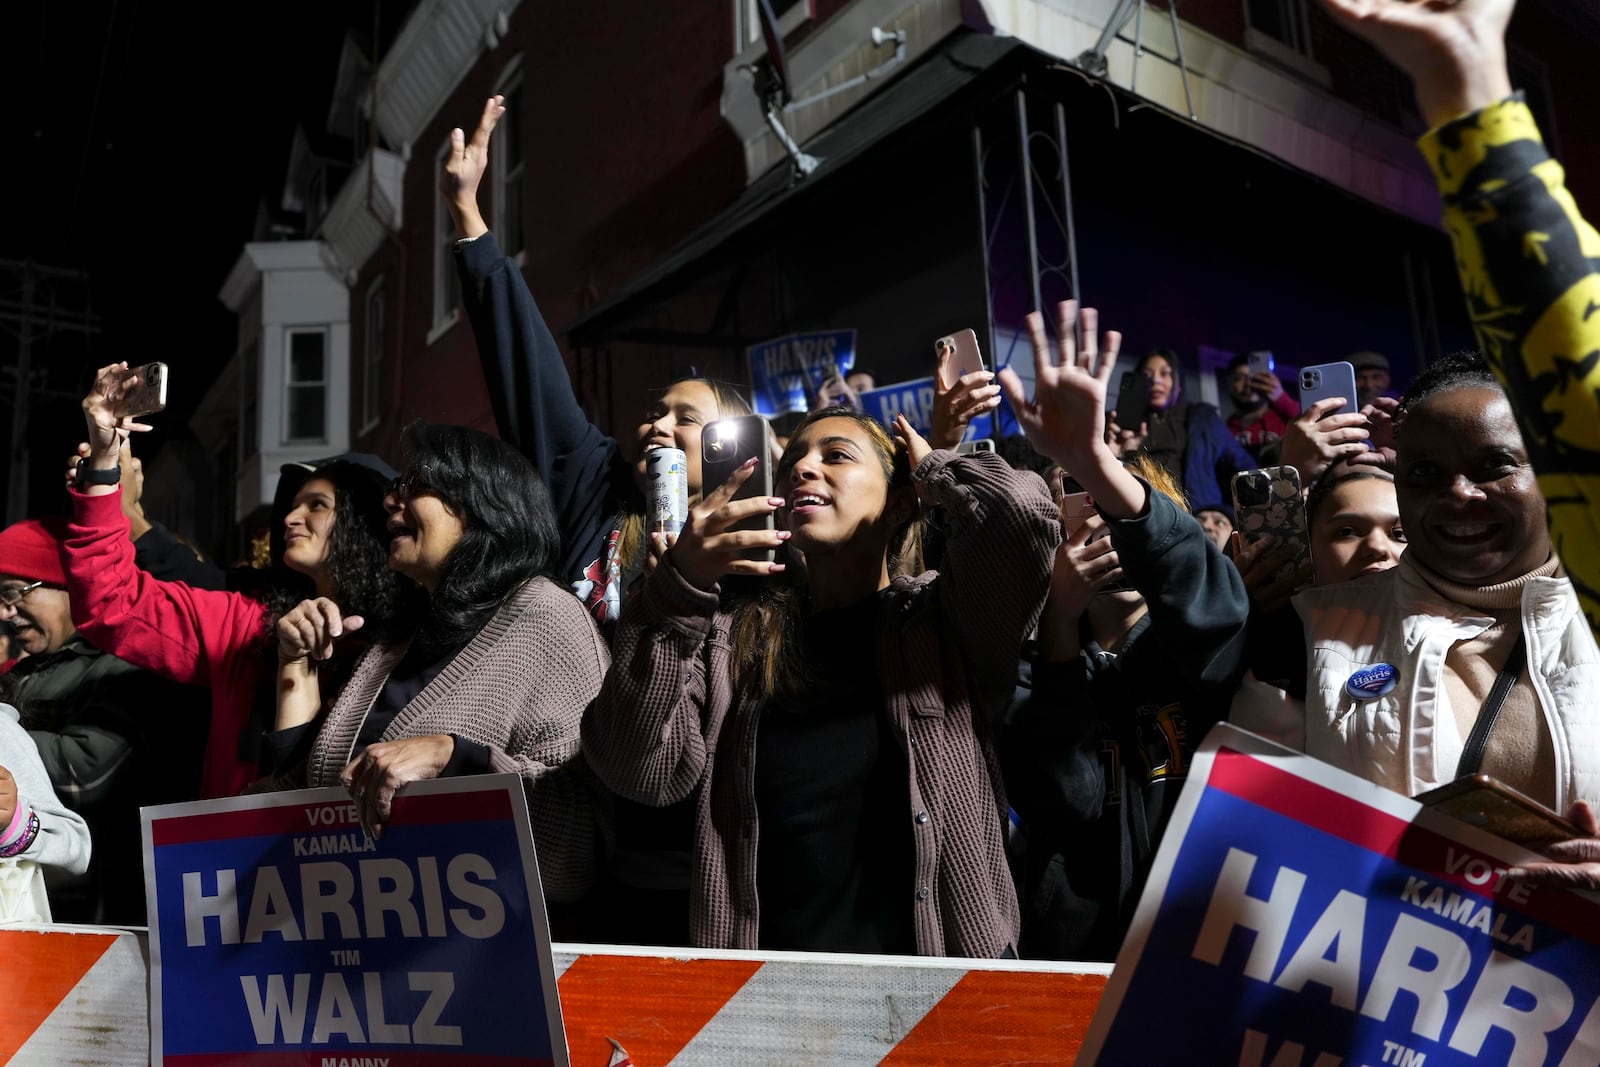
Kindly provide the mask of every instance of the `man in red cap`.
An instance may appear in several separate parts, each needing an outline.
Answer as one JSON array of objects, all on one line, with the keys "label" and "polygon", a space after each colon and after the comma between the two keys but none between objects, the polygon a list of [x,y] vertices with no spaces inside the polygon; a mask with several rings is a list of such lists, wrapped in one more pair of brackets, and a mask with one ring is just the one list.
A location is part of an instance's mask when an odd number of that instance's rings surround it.
[{"label": "man in red cap", "polygon": [[17,706],[60,799],[88,822],[94,846],[88,878],[66,886],[52,886],[52,906],[56,922],[145,923],[139,805],[193,799],[197,797],[209,703],[205,690],[173,683],[95,648],[76,632],[60,556],[66,521],[29,519],[0,530],[0,623],[8,627],[25,657],[0,677],[0,701]]}]

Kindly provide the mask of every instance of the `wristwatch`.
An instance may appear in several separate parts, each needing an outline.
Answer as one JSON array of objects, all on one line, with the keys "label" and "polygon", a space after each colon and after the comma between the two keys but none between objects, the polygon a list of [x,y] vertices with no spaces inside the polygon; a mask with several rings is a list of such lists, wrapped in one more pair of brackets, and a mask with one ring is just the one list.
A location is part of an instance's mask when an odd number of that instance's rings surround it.
[{"label": "wristwatch", "polygon": [[80,490],[86,486],[93,485],[115,485],[119,483],[121,478],[120,461],[117,466],[107,469],[99,469],[92,467],[89,458],[85,457],[79,459],[76,467],[75,484]]}]

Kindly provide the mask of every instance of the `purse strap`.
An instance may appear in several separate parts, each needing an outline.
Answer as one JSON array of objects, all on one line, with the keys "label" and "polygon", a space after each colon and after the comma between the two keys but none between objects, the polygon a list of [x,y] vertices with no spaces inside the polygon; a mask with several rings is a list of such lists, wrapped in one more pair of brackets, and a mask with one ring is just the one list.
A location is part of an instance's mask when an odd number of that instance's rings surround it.
[{"label": "purse strap", "polygon": [[1525,639],[1520,633],[1483,705],[1463,750],[1456,772],[1457,779],[1478,773],[1490,733],[1501,711],[1507,695],[1521,673],[1526,659]]}]

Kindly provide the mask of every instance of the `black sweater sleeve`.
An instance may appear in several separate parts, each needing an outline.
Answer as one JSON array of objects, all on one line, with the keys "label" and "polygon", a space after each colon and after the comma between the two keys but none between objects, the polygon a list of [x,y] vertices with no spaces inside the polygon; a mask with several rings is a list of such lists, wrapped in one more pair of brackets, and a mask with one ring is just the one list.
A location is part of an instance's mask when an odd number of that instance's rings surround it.
[{"label": "black sweater sleeve", "polygon": [[180,542],[161,523],[151,523],[150,528],[134,542],[136,565],[153,577],[165,581],[178,581],[199,589],[221,590],[225,588],[224,570],[214,564],[199,559],[189,547]]},{"label": "black sweater sleeve", "polygon": [[533,463],[549,489],[563,539],[563,573],[569,581],[580,579],[584,568],[602,555],[611,520],[630,490],[629,472],[620,459],[617,442],[590,423],[578,402],[559,349],[536,304],[515,261],[502,255],[492,232],[456,246],[455,253],[465,309],[471,322],[500,437],[516,445]]}]

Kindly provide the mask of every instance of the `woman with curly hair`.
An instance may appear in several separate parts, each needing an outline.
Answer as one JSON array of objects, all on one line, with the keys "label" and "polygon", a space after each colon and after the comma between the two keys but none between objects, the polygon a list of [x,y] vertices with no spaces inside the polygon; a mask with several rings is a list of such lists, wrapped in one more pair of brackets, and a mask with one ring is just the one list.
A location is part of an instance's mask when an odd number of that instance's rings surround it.
[{"label": "woman with curly hair", "polygon": [[590,886],[608,826],[608,799],[579,756],[579,721],[584,708],[599,690],[610,656],[582,605],[551,578],[561,543],[548,492],[529,462],[508,443],[464,427],[413,423],[404,434],[410,466],[385,497],[390,542],[387,565],[423,589],[426,600],[362,653],[341,693],[326,703],[317,667],[341,636],[368,625],[328,598],[309,599],[279,619],[276,629],[279,660],[277,730],[267,743],[280,754],[280,787],[345,785],[371,837],[382,834],[396,789],[414,780],[496,772],[520,774],[525,784],[544,889],[553,902],[575,901]]},{"label": "woman with curly hair", "polygon": [[331,460],[303,477],[283,524],[283,547],[268,580],[257,595],[197,589],[153,578],[138,568],[120,501],[119,448],[130,432],[150,429],[127,415],[123,396],[139,380],[121,363],[101,368],[84,404],[90,447],[71,495],[75,517],[63,546],[68,590],[79,631],[93,646],[176,681],[210,688],[212,709],[201,795],[208,797],[235,795],[255,777],[252,713],[262,684],[271,680],[273,623],[280,614],[312,595],[326,596],[367,619],[375,632],[398,614],[408,584],[385,568],[387,548],[383,502],[387,468],[373,461]]}]

